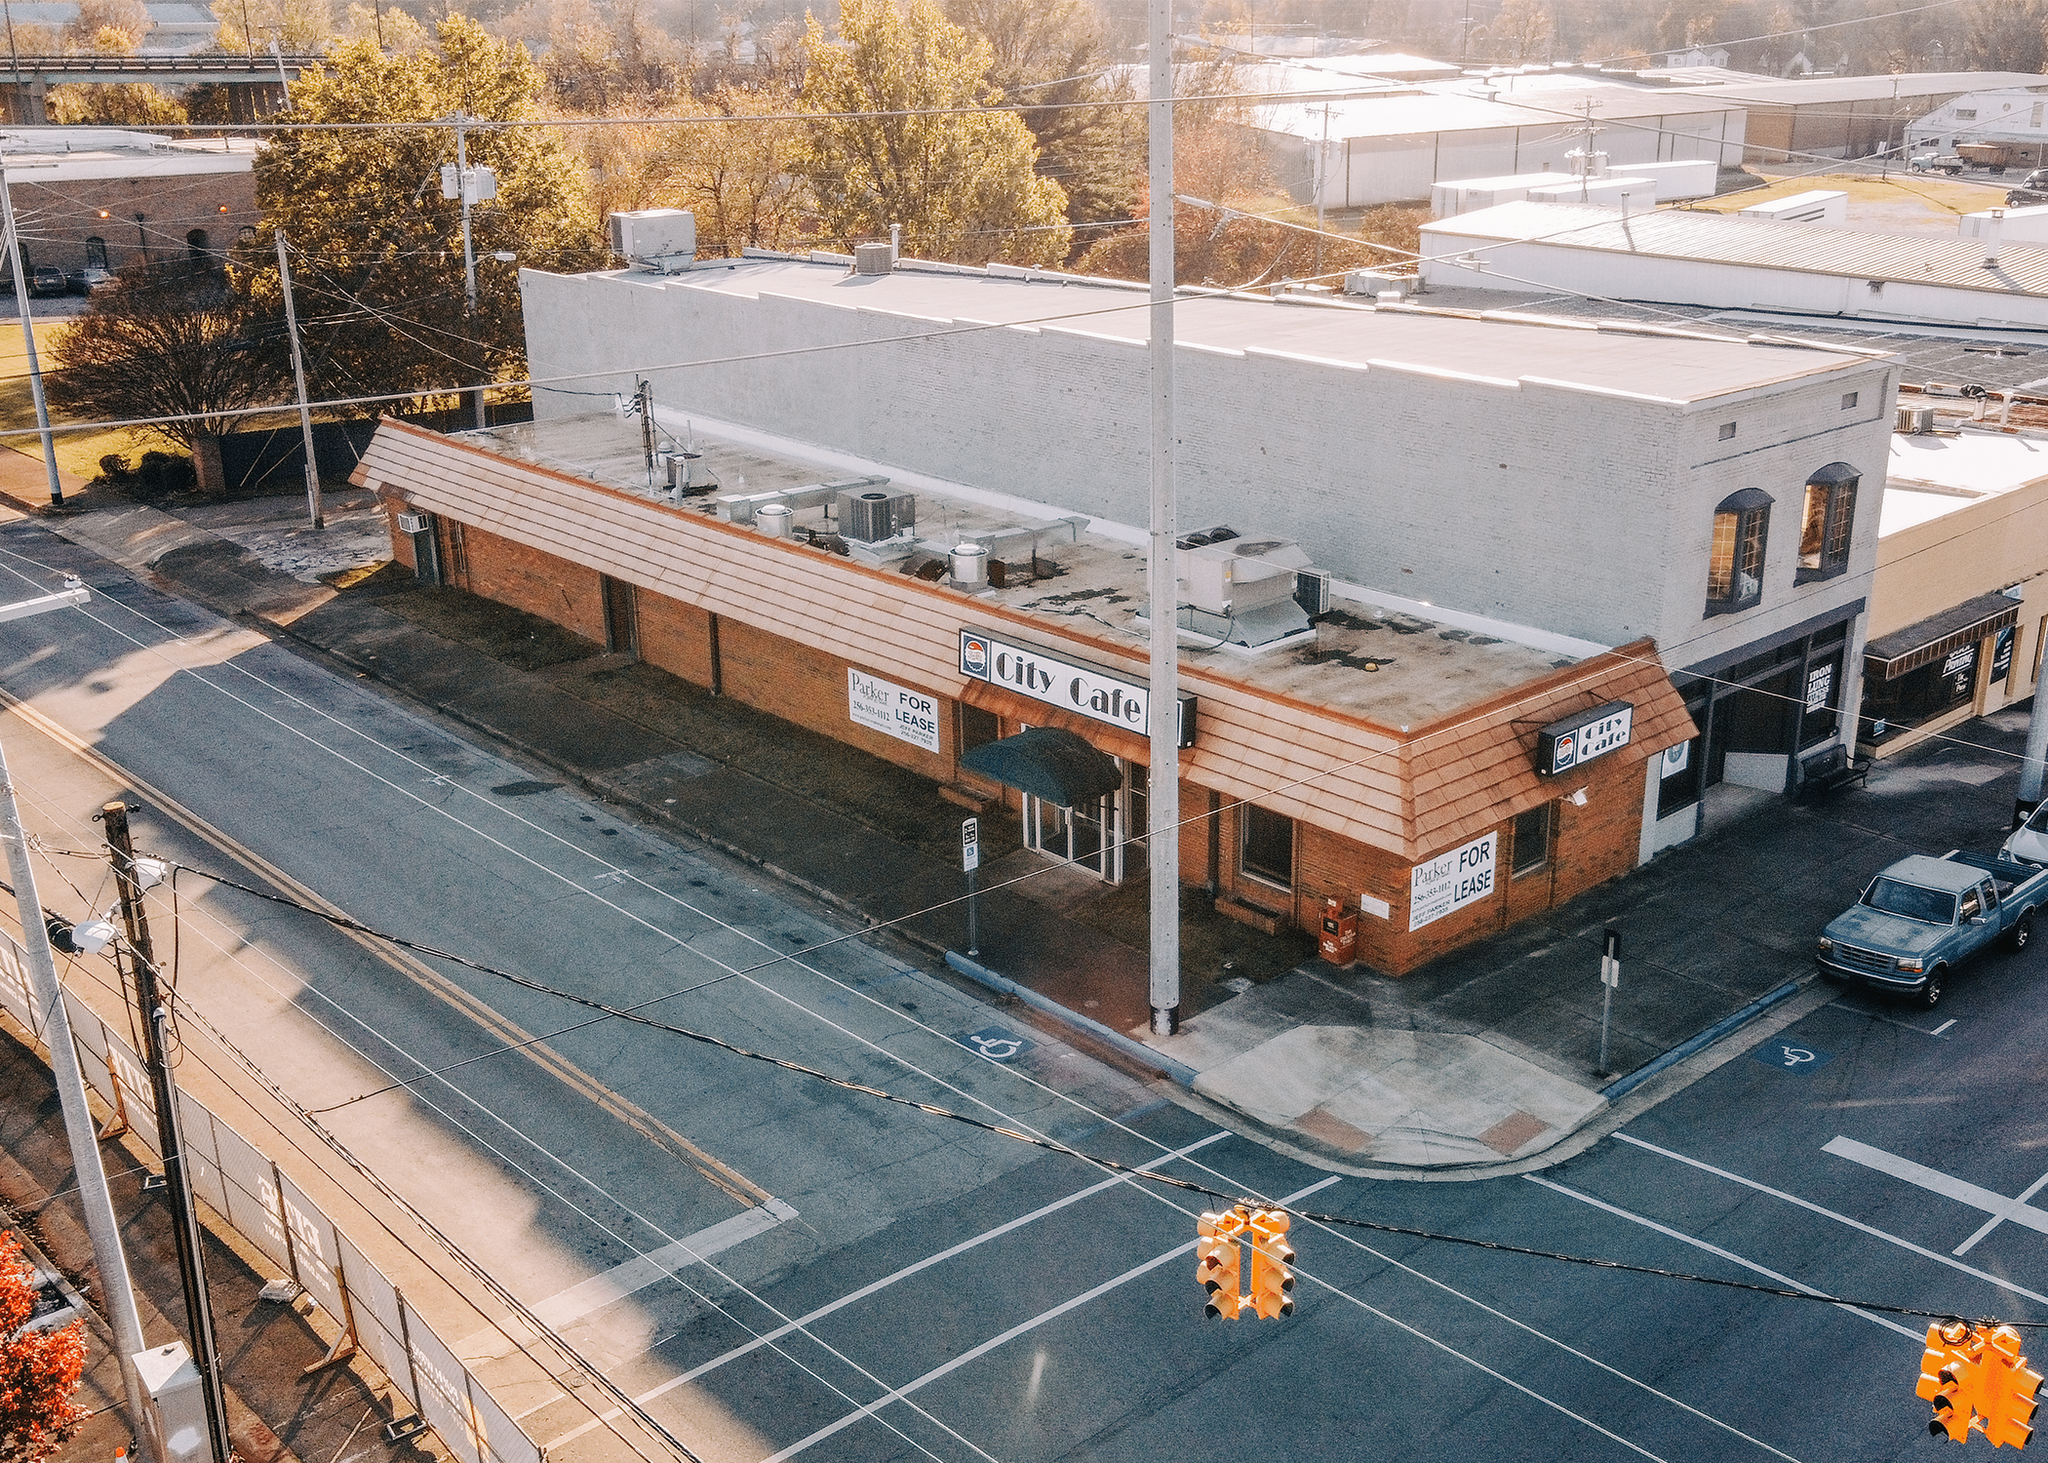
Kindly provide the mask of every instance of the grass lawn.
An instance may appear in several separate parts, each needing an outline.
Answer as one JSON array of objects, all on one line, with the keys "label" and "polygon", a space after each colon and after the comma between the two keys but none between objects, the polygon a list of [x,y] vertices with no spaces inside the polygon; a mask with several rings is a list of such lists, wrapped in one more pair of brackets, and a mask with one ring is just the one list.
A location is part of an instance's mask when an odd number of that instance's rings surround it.
[{"label": "grass lawn", "polygon": [[[17,319],[0,318],[0,430],[33,429],[36,425],[25,346]],[[148,447],[163,448],[166,444],[135,431],[115,430],[59,432],[54,438],[60,470],[86,480],[98,474],[100,456],[120,451],[132,459]],[[62,321],[37,323],[35,330],[39,361],[47,372],[51,346],[66,327]],[[40,443],[35,436],[0,438],[7,447],[40,461]],[[65,420],[59,413],[52,412],[52,424]]]}]

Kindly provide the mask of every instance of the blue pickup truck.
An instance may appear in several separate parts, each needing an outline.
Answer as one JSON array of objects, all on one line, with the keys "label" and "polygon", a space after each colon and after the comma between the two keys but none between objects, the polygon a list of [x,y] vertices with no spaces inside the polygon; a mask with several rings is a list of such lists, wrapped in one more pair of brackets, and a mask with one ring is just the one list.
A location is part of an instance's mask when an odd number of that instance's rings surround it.
[{"label": "blue pickup truck", "polygon": [[1873,879],[1855,906],[1831,921],[1818,941],[1816,958],[1823,976],[1854,985],[1913,996],[1930,1008],[1940,1001],[1946,976],[1963,961],[2001,938],[2014,950],[2024,950],[2031,941],[2037,908],[2048,901],[2048,869],[1999,857],[1953,851],[1939,858],[1915,855],[1891,864]]}]

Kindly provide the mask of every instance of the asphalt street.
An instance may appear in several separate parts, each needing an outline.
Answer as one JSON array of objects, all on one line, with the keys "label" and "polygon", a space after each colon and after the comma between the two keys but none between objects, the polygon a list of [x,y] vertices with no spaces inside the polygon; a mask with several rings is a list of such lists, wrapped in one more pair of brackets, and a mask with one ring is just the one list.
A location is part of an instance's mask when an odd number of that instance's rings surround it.
[{"label": "asphalt street", "polygon": [[[1193,1269],[1194,1215],[1218,1201],[646,1026],[631,1025],[451,961],[392,955],[187,872],[154,896],[160,954],[176,928],[195,1059],[216,1028],[439,1222],[696,1456],[707,1460],[1187,1458],[1889,1459],[1930,1449],[1915,1383],[1923,1318],[1835,1306],[1830,1296],[1948,1314],[2048,1321],[2043,1123],[2022,1105],[2042,1062],[2037,950],[1991,957],[1931,1014],[1841,998],[1787,1026],[1568,1162],[1535,1173],[1463,1183],[1399,1183],[1335,1176],[1236,1135],[855,938],[794,897],[613,817],[608,810],[247,632],[137,584],[30,523],[0,528],[0,560],[28,595],[77,567],[96,593],[91,606],[0,626],[0,687],[26,704],[0,730],[52,870],[50,898],[90,908],[106,896],[92,864],[90,812],[125,778],[141,844],[188,867],[306,889],[384,931],[883,1091],[1240,1196],[1378,1225],[1817,1293],[1803,1300],[1339,1224],[1297,1221],[1296,1314],[1280,1320],[1204,1321]],[[551,1457],[570,1463],[627,1456],[586,1379],[521,1371],[504,1330],[453,1307],[440,1323]]]}]

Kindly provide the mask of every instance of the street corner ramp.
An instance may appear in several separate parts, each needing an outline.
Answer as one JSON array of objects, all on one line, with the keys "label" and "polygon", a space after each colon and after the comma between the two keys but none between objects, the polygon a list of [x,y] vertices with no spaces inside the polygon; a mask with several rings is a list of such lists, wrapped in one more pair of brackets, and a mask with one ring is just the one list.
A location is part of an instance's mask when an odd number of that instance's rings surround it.
[{"label": "street corner ramp", "polygon": [[1570,1131],[1604,1103],[1598,1094],[1471,1035],[1310,1025],[1287,1030],[1198,1075],[1193,1089],[1272,1128],[1297,1134],[1320,1146],[1374,1161],[1413,1166],[1461,1165],[1515,1157],[1539,1150]]}]

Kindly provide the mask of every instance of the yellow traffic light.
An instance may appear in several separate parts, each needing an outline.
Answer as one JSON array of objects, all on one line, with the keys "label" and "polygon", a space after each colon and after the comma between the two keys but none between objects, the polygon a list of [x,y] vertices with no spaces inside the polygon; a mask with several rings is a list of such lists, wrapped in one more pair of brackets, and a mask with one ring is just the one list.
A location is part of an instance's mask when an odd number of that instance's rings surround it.
[{"label": "yellow traffic light", "polygon": [[1289,1266],[1296,1254],[1285,1238],[1291,1221],[1283,1210],[1257,1210],[1249,1218],[1252,1254],[1250,1304],[1261,1318],[1275,1318],[1291,1314],[1294,1307],[1289,1293],[1294,1287],[1294,1274]]},{"label": "yellow traffic light", "polygon": [[1975,1356],[1980,1346],[1968,1325],[1954,1323],[1947,1325],[1929,1325],[1916,1394],[1932,1403],[1934,1412],[1928,1432],[1964,1443],[1970,1431],[1980,1369]]},{"label": "yellow traffic light", "polygon": [[1981,1383],[1977,1409],[1982,1413],[1984,1433],[1994,1446],[2009,1444],[2024,1449],[2031,1435],[2030,1421],[2036,1409],[2035,1395],[2043,1375],[2030,1369],[2019,1349],[2023,1338],[2011,1327],[1999,1326],[1985,1338],[1981,1356]]},{"label": "yellow traffic light", "polygon": [[1198,1217],[1197,1277],[1210,1294],[1205,1310],[1206,1316],[1237,1319],[1245,1303],[1240,1291],[1240,1264],[1238,1238],[1246,1228],[1247,1217],[1241,1207],[1220,1213],[1205,1213]]}]

